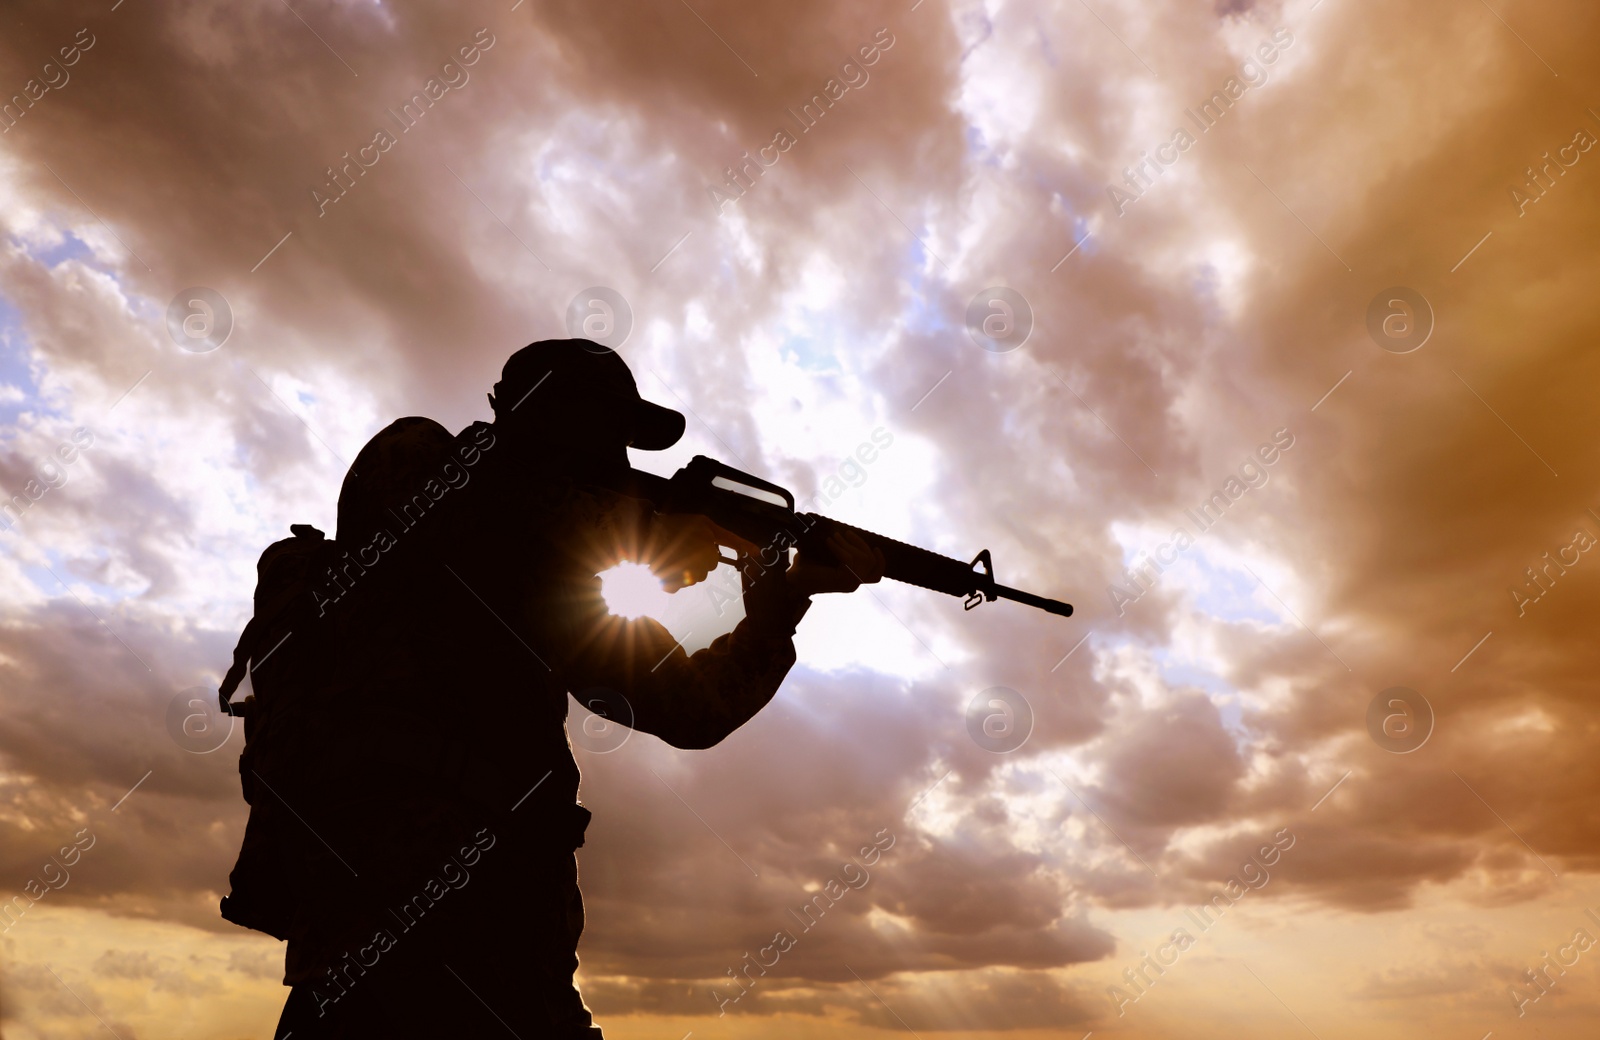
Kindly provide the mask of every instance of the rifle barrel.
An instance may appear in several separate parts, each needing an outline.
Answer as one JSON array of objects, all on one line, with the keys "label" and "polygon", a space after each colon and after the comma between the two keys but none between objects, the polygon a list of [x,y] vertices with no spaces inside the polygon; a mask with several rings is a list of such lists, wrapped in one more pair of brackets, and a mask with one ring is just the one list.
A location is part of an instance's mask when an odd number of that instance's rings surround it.
[{"label": "rifle barrel", "polygon": [[1010,600],[1064,617],[1071,617],[1074,609],[1070,603],[1043,597],[996,583],[992,588],[997,597]]},{"label": "rifle barrel", "polygon": [[810,540],[820,544],[833,529],[850,531],[877,548],[885,557],[885,577],[945,594],[966,597],[981,593],[986,600],[1003,598],[1065,617],[1073,614],[1072,605],[996,583],[985,573],[975,569],[972,564],[809,512],[799,517],[807,526],[807,537],[800,541],[805,548]]}]

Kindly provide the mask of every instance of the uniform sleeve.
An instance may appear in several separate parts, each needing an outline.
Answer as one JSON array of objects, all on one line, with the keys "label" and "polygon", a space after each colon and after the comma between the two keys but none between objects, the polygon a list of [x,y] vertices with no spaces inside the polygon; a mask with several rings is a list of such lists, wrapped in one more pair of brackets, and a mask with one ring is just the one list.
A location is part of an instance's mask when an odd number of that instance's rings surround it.
[{"label": "uniform sleeve", "polygon": [[789,588],[781,568],[762,568],[757,560],[743,557],[741,569],[746,615],[736,628],[693,654],[687,654],[664,626],[649,618],[624,619],[608,612],[595,571],[629,556],[617,548],[649,544],[648,506],[633,499],[568,490],[550,516],[560,550],[573,556],[575,578],[562,593],[560,608],[548,615],[553,627],[543,642],[555,649],[554,669],[579,701],[610,719],[657,736],[678,748],[712,747],[751,718],[772,699],[796,659],[793,635],[811,600]]}]

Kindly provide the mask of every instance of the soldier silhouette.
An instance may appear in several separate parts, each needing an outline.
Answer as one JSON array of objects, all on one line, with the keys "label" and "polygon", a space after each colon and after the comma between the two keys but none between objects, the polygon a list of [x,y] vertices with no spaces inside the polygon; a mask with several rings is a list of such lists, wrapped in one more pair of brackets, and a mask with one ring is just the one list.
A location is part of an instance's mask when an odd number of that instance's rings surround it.
[{"label": "soldier silhouette", "polygon": [[[287,940],[285,984],[292,987],[275,1035],[284,1039],[447,1036],[600,1037],[573,981],[584,918],[575,862],[590,812],[577,802],[578,772],[565,731],[568,691],[594,710],[681,748],[710,748],[766,706],[796,659],[792,636],[816,593],[848,592],[883,577],[883,555],[846,531],[828,541],[837,564],[821,565],[800,553],[787,566],[760,567],[756,546],[700,517],[656,514],[644,501],[610,490],[628,470],[627,449],[669,448],[685,431],[682,414],[641,399],[628,367],[616,353],[587,340],[549,340],[513,353],[489,399],[495,418],[453,436],[431,419],[403,418],[381,431],[360,451],[340,491],[337,542],[304,525],[262,555],[256,605],[223,688],[224,704],[248,671],[254,694],[235,710],[245,717],[247,745],[239,767],[252,814],[223,916]],[[621,560],[645,562],[671,591],[702,580],[717,566],[720,545],[738,550],[746,615],[733,631],[691,655],[655,620],[609,615],[596,575]]]}]

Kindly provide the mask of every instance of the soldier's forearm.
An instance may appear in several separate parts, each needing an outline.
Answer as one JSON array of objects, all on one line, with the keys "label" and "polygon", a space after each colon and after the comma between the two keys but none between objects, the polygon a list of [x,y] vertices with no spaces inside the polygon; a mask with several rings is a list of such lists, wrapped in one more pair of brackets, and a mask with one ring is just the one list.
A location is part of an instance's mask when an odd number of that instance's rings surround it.
[{"label": "soldier's forearm", "polygon": [[796,658],[792,637],[799,622],[809,608],[810,598],[791,588],[781,571],[745,572],[746,615],[733,632],[718,638],[712,645],[678,661],[666,683],[683,694],[658,705],[665,710],[643,713],[636,726],[682,749],[702,749],[714,746],[746,723],[772,700]]}]

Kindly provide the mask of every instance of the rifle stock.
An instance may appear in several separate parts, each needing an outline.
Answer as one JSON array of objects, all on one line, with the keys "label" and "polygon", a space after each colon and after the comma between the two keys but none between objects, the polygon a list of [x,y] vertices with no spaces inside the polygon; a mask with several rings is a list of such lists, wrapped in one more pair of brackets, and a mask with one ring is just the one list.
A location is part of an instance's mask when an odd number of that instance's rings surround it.
[{"label": "rifle stock", "polygon": [[886,577],[933,591],[964,598],[966,610],[986,601],[1006,599],[1064,617],[1073,615],[1072,605],[996,583],[989,551],[985,548],[969,563],[815,514],[795,512],[793,495],[781,487],[704,456],[696,456],[670,479],[632,469],[619,491],[651,502],[658,512],[698,514],[764,548],[759,563],[773,567],[792,545],[823,563],[833,559],[825,544],[834,531],[850,531],[884,554]]}]

